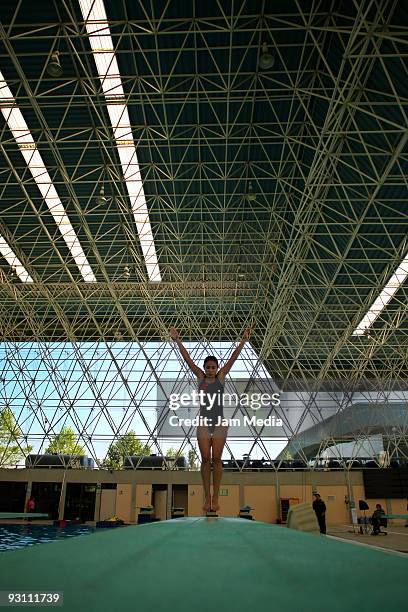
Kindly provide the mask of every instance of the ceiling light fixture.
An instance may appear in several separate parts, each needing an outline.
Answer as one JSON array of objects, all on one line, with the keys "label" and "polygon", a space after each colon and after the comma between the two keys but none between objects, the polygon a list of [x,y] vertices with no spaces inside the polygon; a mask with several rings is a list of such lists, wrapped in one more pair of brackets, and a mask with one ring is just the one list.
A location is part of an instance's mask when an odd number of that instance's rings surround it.
[{"label": "ceiling light fixture", "polygon": [[264,42],[262,48],[262,52],[260,56],[259,57],[259,67],[263,70],[267,70],[272,68],[274,64],[275,60],[274,56],[268,51],[268,47],[266,42]]},{"label": "ceiling light fixture", "polygon": [[252,184],[253,183],[249,182],[247,194],[247,200],[250,201],[255,201],[256,199],[256,194],[253,190]]},{"label": "ceiling light fixture", "polygon": [[22,282],[29,283],[33,283],[34,281],[30,276],[25,268],[17,257],[13,250],[2,236],[0,236],[0,253],[3,257],[8,263],[11,267],[13,272]]},{"label": "ceiling light fixture", "polygon": [[53,77],[59,77],[63,74],[63,70],[60,63],[59,57],[59,53],[58,51],[54,51],[51,55],[51,57],[47,65],[46,70],[49,75]]},{"label": "ceiling light fixture", "polygon": [[107,199],[105,195],[104,187],[102,186],[100,189],[99,195],[97,196],[96,201],[97,205],[99,206],[103,206],[107,204]]}]

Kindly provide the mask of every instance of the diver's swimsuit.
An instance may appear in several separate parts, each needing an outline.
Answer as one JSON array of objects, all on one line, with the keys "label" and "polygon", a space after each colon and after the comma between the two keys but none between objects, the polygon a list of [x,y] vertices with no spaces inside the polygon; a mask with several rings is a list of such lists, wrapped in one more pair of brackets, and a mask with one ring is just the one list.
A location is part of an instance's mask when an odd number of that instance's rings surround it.
[{"label": "diver's swimsuit", "polygon": [[210,404],[206,395],[204,397],[205,405],[200,405],[200,416],[207,418],[208,428],[210,433],[213,434],[219,417],[223,418],[223,398],[224,386],[217,377],[213,383],[208,383],[205,378],[199,381],[198,390],[202,390],[210,397],[212,403],[214,394],[215,394],[215,400],[211,409],[206,409]]}]

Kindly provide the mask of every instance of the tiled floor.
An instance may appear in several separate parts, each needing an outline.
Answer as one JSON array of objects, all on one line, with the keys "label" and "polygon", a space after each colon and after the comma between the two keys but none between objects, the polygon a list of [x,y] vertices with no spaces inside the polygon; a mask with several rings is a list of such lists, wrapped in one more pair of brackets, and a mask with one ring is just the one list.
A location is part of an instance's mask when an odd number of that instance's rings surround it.
[{"label": "tiled floor", "polygon": [[355,527],[355,533],[353,533],[353,527],[344,525],[334,526],[328,528],[328,534],[340,538],[371,546],[397,551],[404,553],[408,553],[408,529],[401,525],[392,526],[390,523],[385,531],[387,531],[387,535],[370,536],[370,534],[362,535],[357,531],[357,527]]}]

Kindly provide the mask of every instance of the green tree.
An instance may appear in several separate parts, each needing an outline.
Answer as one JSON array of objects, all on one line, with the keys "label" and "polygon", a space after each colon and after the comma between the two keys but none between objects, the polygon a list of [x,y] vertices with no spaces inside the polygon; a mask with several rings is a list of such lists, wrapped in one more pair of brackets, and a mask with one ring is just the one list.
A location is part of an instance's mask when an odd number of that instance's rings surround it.
[{"label": "green tree", "polygon": [[198,469],[197,457],[196,452],[195,450],[191,448],[188,452],[188,466],[190,470],[194,470]]},{"label": "green tree", "polygon": [[165,453],[166,457],[170,457],[173,458],[183,456],[183,454],[179,454],[178,449],[174,448],[175,447],[170,447]]},{"label": "green tree", "polygon": [[85,451],[83,447],[77,443],[77,437],[74,431],[71,427],[63,426],[59,433],[55,435],[54,439],[49,445],[44,453],[65,454],[83,456],[85,455]]},{"label": "green tree", "polygon": [[[186,456],[182,453],[181,453],[179,448],[170,447],[166,452],[165,455],[167,458],[178,459]],[[172,464],[175,465],[175,461],[169,462],[170,467]]]},{"label": "green tree", "polygon": [[102,465],[107,468],[111,469],[120,469],[123,465],[126,456],[145,455],[143,456],[150,455],[151,449],[147,444],[143,444],[133,431],[129,431],[129,432],[120,437],[116,442],[112,443],[108,450],[106,458]]},{"label": "green tree", "polygon": [[33,447],[27,444],[27,441],[23,435],[20,428],[16,422],[14,415],[11,409],[7,407],[0,407],[0,466],[13,465],[20,463],[31,451]]}]

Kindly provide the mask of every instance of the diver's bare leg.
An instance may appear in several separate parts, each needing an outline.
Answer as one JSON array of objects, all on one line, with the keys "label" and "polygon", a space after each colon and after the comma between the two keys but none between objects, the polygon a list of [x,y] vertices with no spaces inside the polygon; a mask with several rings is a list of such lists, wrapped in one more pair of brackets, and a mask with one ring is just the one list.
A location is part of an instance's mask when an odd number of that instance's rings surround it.
[{"label": "diver's bare leg", "polygon": [[213,471],[213,489],[211,509],[215,511],[219,511],[219,503],[218,499],[219,495],[219,491],[223,470],[221,457],[226,440],[228,427],[223,426],[216,426],[212,439],[212,449]]},{"label": "diver's bare leg", "polygon": [[204,491],[204,498],[203,511],[206,512],[210,511],[211,507],[210,485],[211,469],[211,437],[207,426],[199,426],[197,429],[197,439],[199,448],[201,455],[201,473]]}]

